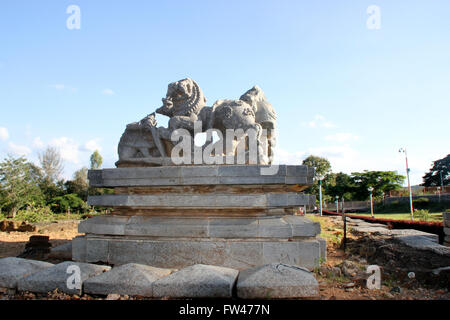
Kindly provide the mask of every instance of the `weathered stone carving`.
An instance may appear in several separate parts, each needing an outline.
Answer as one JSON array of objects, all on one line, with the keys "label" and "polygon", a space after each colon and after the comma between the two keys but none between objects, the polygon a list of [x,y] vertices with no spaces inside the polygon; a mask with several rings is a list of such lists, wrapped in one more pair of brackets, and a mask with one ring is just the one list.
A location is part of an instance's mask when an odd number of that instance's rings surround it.
[{"label": "weathered stone carving", "polygon": [[[209,156],[222,157],[231,156],[239,159],[238,152],[242,152],[245,163],[249,164],[272,164],[275,143],[276,115],[272,105],[267,101],[263,92],[258,86],[254,86],[237,100],[218,100],[210,107],[206,106],[206,100],[201,89],[196,82],[189,78],[168,84],[167,96],[162,99],[163,105],[155,112],[170,117],[168,128],[157,127],[155,113],[150,114],[138,122],[128,124],[120,140],[118,148],[119,161],[115,164],[119,167],[174,165],[171,156],[172,150],[179,140],[172,140],[174,131],[184,130],[192,138],[190,152],[194,153],[194,139],[195,134],[213,129],[221,133],[219,144],[222,144],[220,148],[212,148],[212,135],[202,147],[202,152],[206,150]],[[230,132],[235,134],[228,136]],[[220,164],[226,162],[221,160]]]}]

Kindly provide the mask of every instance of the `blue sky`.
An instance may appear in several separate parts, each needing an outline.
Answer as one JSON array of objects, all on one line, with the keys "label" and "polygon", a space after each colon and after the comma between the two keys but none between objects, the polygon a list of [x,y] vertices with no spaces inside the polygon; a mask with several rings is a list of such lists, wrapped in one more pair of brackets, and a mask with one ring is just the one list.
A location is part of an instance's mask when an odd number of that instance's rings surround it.
[{"label": "blue sky", "polygon": [[[219,0],[197,1],[35,1],[5,0],[0,3],[0,159],[9,154],[22,154],[37,162],[37,153],[48,145],[59,147],[65,161],[65,177],[70,178],[74,170],[87,165],[90,154],[98,147],[104,158],[104,167],[113,167],[117,157],[117,144],[126,124],[140,119],[160,106],[168,83],[188,77],[198,81],[211,105],[218,99],[238,97],[256,83],[261,87],[278,114],[278,163],[299,164],[309,153],[326,157],[331,161],[333,171],[392,170],[405,174],[404,155],[397,153],[400,147],[407,147],[413,185],[418,183],[434,161],[450,153],[450,135],[448,125],[450,117],[450,1],[379,0],[305,1]],[[68,5],[78,5],[81,11],[80,29],[70,30],[66,27]],[[370,4],[380,7],[380,30],[369,29],[366,24]],[[159,125],[168,121],[160,115]]]}]

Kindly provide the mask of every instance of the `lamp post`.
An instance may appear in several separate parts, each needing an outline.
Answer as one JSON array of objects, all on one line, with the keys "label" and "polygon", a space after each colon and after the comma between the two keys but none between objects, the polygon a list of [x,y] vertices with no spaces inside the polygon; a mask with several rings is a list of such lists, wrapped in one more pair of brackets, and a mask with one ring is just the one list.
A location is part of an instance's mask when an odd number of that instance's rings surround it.
[{"label": "lamp post", "polygon": [[368,190],[370,193],[370,199],[371,211],[371,215],[372,219],[374,217],[373,210],[373,192],[374,188],[373,187],[369,187]]},{"label": "lamp post", "polygon": [[406,148],[400,148],[399,151],[401,153],[403,152],[405,155],[406,167],[407,179],[409,192],[410,204],[410,209],[411,221],[415,220],[414,219],[413,212],[413,204],[411,187],[410,183],[409,172],[410,170],[408,166],[408,161]]},{"label": "lamp post", "polygon": [[339,213],[339,200],[338,202],[339,197],[337,194],[335,198],[336,198],[336,213]]},{"label": "lamp post", "polygon": [[441,187],[439,186],[437,187],[439,199],[439,204],[441,201]]},{"label": "lamp post", "polygon": [[319,192],[320,212],[320,216],[324,215],[323,214],[323,210],[322,197],[322,182],[324,178],[324,176],[322,175],[318,175],[317,177],[319,184]]}]

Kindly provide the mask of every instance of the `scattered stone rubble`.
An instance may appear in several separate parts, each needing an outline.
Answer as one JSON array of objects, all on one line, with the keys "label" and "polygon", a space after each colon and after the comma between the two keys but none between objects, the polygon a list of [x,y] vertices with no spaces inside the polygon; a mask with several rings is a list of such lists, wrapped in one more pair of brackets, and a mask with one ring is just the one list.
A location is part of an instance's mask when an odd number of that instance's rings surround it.
[{"label": "scattered stone rubble", "polygon": [[[370,223],[357,219],[351,219],[347,217],[348,232],[357,236],[357,238],[348,239],[347,247],[348,249],[347,253],[356,257],[361,257],[366,263],[379,265],[382,269],[383,274],[397,280],[409,284],[407,285],[419,284],[427,286],[444,288],[450,286],[450,248],[439,244],[437,235],[411,229],[390,229],[386,226],[381,224]],[[345,274],[348,276],[356,281],[361,280],[362,282],[365,278],[355,274]],[[338,224],[343,224],[342,217],[333,217],[332,220]],[[353,268],[353,273],[358,268]],[[345,273],[345,265],[342,269]]]}]

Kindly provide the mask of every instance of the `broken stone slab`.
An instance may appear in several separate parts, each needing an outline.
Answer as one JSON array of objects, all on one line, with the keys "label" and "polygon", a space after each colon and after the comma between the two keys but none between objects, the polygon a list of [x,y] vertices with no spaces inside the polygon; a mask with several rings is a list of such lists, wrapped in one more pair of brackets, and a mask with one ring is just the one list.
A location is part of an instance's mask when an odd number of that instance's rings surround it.
[{"label": "broken stone slab", "polygon": [[438,242],[429,237],[421,235],[406,235],[394,235],[393,238],[412,248],[431,251],[440,255],[450,256],[450,248],[439,244]]},{"label": "broken stone slab", "polygon": [[209,265],[197,264],[185,268],[168,276],[158,280],[153,283],[153,297],[190,298],[231,298],[233,288],[240,271],[234,269]]},{"label": "broken stone slab", "polygon": [[83,291],[90,294],[109,295],[109,294],[132,295],[139,295],[147,297],[152,297],[153,293],[153,283],[157,280],[167,276],[174,272],[174,269],[170,269],[156,268],[151,266],[133,263],[131,263],[115,267],[111,270],[89,279],[83,283]]},{"label": "broken stone slab", "polygon": [[40,271],[54,266],[53,264],[46,262],[13,257],[8,257],[0,259],[0,287],[4,287],[8,288],[15,289],[19,280]]},{"label": "broken stone slab", "polygon": [[351,231],[363,233],[378,233],[384,235],[391,235],[391,230],[385,227],[381,227],[361,226],[351,226]]},{"label": "broken stone slab", "polygon": [[49,256],[49,258],[59,259],[62,260],[72,260],[72,243],[71,241],[69,242],[51,249]]},{"label": "broken stone slab", "polygon": [[393,229],[389,231],[391,231],[391,235],[395,237],[402,238],[400,237],[420,236],[424,237],[428,239],[436,244],[438,244],[439,240],[439,236],[435,234],[425,232],[413,229]]},{"label": "broken stone slab", "polygon": [[237,296],[240,298],[249,299],[288,298],[312,297],[318,295],[318,283],[313,274],[306,269],[299,267],[277,263],[273,263],[241,271],[237,283]]},{"label": "broken stone slab", "polygon": [[23,291],[39,292],[44,293],[52,291],[56,289],[69,294],[76,294],[80,295],[82,292],[82,286],[83,282],[90,278],[100,274],[111,269],[111,267],[107,266],[67,261],[53,266],[44,270],[40,271],[18,281],[18,290]]}]

